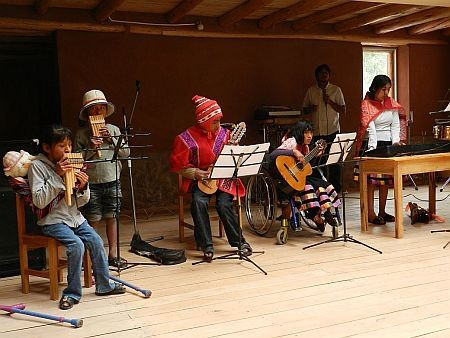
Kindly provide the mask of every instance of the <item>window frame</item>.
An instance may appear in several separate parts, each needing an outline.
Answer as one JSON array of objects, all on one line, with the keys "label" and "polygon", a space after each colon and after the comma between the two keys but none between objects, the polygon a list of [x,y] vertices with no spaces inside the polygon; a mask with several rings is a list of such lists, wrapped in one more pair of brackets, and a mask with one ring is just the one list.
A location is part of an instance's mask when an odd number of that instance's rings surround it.
[{"label": "window frame", "polygon": [[[384,53],[388,54],[388,75],[391,79],[393,84],[391,90],[391,96],[397,101],[398,92],[397,79],[398,79],[397,74],[397,48],[393,47],[369,46],[363,46],[362,51],[363,55],[362,64],[362,72],[364,75],[364,66],[365,68],[364,59],[364,52],[380,53]],[[365,94],[366,93],[362,93],[364,99]],[[362,87],[364,88],[364,82]]]}]

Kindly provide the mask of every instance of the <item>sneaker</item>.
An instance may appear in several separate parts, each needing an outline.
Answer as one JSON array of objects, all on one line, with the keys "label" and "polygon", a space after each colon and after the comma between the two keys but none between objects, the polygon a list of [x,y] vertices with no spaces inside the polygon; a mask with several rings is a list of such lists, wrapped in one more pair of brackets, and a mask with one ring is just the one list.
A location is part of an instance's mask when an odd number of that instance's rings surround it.
[{"label": "sneaker", "polygon": [[115,283],[115,287],[111,290],[105,293],[100,293],[96,291],[95,294],[98,296],[105,296],[121,294],[125,293],[126,289],[123,285]]},{"label": "sneaker", "polygon": [[335,218],[329,210],[326,210],[324,214],[324,217],[326,221],[329,225],[333,227],[337,227],[338,225],[338,224]]},{"label": "sneaker", "polygon": [[245,242],[243,243],[242,244],[240,250],[241,250],[243,255],[246,256],[251,256],[253,251],[252,250],[251,245],[250,247],[249,243]]},{"label": "sneaker", "polygon": [[123,268],[127,267],[128,261],[123,258],[115,257],[112,257],[108,258],[108,265],[111,266],[118,268]]},{"label": "sneaker", "polygon": [[321,217],[320,214],[316,214],[313,219],[314,222],[317,228],[320,232],[324,232],[325,231],[325,227],[326,225],[324,221]]}]

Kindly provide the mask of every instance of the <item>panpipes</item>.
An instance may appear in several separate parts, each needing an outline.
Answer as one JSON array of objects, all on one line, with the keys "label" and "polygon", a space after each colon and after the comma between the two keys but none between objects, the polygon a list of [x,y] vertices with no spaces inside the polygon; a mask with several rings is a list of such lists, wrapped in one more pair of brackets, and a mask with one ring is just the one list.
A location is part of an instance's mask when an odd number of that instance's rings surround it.
[{"label": "panpipes", "polygon": [[[105,119],[103,115],[92,115],[94,116],[89,116],[89,122],[93,135],[94,136],[99,137],[103,136],[100,133],[100,128],[105,127]],[[101,150],[97,150],[97,154],[100,158],[101,154]]]},{"label": "panpipes", "polygon": [[68,159],[71,165],[71,169],[70,169],[64,173],[64,181],[66,190],[65,193],[65,199],[66,203],[70,206],[72,205],[72,201],[71,197],[73,190],[75,187],[76,180],[75,173],[76,172],[80,171],[83,166],[83,158],[81,153],[67,153]]}]

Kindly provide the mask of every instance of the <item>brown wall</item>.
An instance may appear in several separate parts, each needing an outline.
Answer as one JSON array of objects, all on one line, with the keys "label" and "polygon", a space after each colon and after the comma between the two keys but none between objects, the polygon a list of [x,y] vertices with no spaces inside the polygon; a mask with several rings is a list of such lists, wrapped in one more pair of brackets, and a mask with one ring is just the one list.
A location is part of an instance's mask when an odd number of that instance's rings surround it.
[{"label": "brown wall", "polygon": [[[360,43],[310,40],[270,39],[226,39],[170,37],[123,34],[108,34],[77,32],[61,32],[57,35],[63,123],[73,129],[77,128],[77,118],[82,95],[87,90],[94,88],[102,89],[120,112],[124,106],[129,116],[135,93],[135,80],[140,80],[142,85],[132,124],[136,131],[148,131],[152,133],[149,143],[153,144],[149,161],[135,161],[133,176],[137,176],[138,184],[136,195],[138,207],[145,208],[149,205],[165,205],[170,198],[174,203],[176,191],[175,176],[168,173],[168,157],[174,136],[193,123],[194,109],[191,97],[198,94],[217,99],[224,112],[224,122],[245,121],[249,127],[245,143],[261,141],[262,137],[253,118],[255,109],[262,104],[283,105],[300,108],[307,88],[314,83],[314,68],[320,63],[328,63],[332,70],[331,81],[342,88],[347,105],[347,114],[342,119],[342,131],[355,131],[359,122],[359,109],[362,87],[362,49]],[[449,70],[447,65],[449,46],[409,46],[400,56],[400,62],[409,62],[408,67],[399,68],[399,97],[406,100],[408,96],[401,88],[408,88],[408,75],[411,100],[410,108],[415,111],[416,121],[412,132],[420,135],[421,122],[427,121],[426,129],[431,130],[431,123],[425,114],[433,108],[435,100],[441,98],[448,86]],[[123,126],[121,113],[112,116],[110,122]]]},{"label": "brown wall", "polygon": [[[120,110],[123,105],[128,113],[133,103],[136,78],[141,81],[142,87],[132,124],[153,133],[152,141],[156,151],[168,150],[174,136],[193,122],[194,108],[191,97],[198,94],[216,99],[225,113],[224,121],[235,122],[243,120],[249,124],[250,134],[256,136],[255,127],[252,127],[254,110],[261,104],[284,105],[300,108],[307,87],[314,83],[313,69],[320,63],[328,63],[332,69],[332,81],[342,87],[349,109],[349,115],[357,114],[361,94],[361,46],[357,43],[299,40],[249,39],[225,39],[166,37],[123,34],[108,34],[63,32],[58,35],[58,44],[63,122],[70,127],[77,127],[76,119],[82,95],[87,90],[93,88],[103,89],[109,98]],[[352,130],[355,122],[348,119],[342,123],[345,130]],[[112,121],[121,124],[122,119],[115,115]]]},{"label": "brown wall", "polygon": [[446,115],[429,115],[429,112],[434,111],[439,107],[439,100],[443,100],[448,89],[450,89],[450,46],[442,46],[411,45],[409,47],[410,75],[409,87],[410,89],[410,108],[414,113],[414,122],[411,127],[411,134],[417,137],[425,133],[429,137],[432,132],[432,127],[434,123],[434,119],[438,117],[446,117]]}]

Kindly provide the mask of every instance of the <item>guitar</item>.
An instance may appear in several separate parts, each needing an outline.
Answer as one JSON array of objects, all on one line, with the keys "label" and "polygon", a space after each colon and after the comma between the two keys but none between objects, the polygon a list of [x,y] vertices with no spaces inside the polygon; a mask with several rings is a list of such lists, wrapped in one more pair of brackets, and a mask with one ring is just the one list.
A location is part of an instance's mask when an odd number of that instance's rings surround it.
[{"label": "guitar", "polygon": [[[199,189],[203,192],[207,194],[213,194],[217,191],[219,182],[219,180],[215,179],[204,179],[202,180],[198,180],[197,182]],[[245,122],[240,122],[235,126],[230,135],[230,140],[229,138],[228,144],[237,144],[241,139],[244,135],[246,131],[246,126]]]},{"label": "guitar", "polygon": [[293,156],[289,156],[281,155],[276,158],[276,166],[281,175],[286,182],[294,189],[300,191],[304,189],[306,182],[306,177],[312,173],[312,168],[309,162],[322,150],[326,147],[326,140],[318,140],[314,149],[309,152],[305,157],[305,164],[296,161],[296,160]]}]

